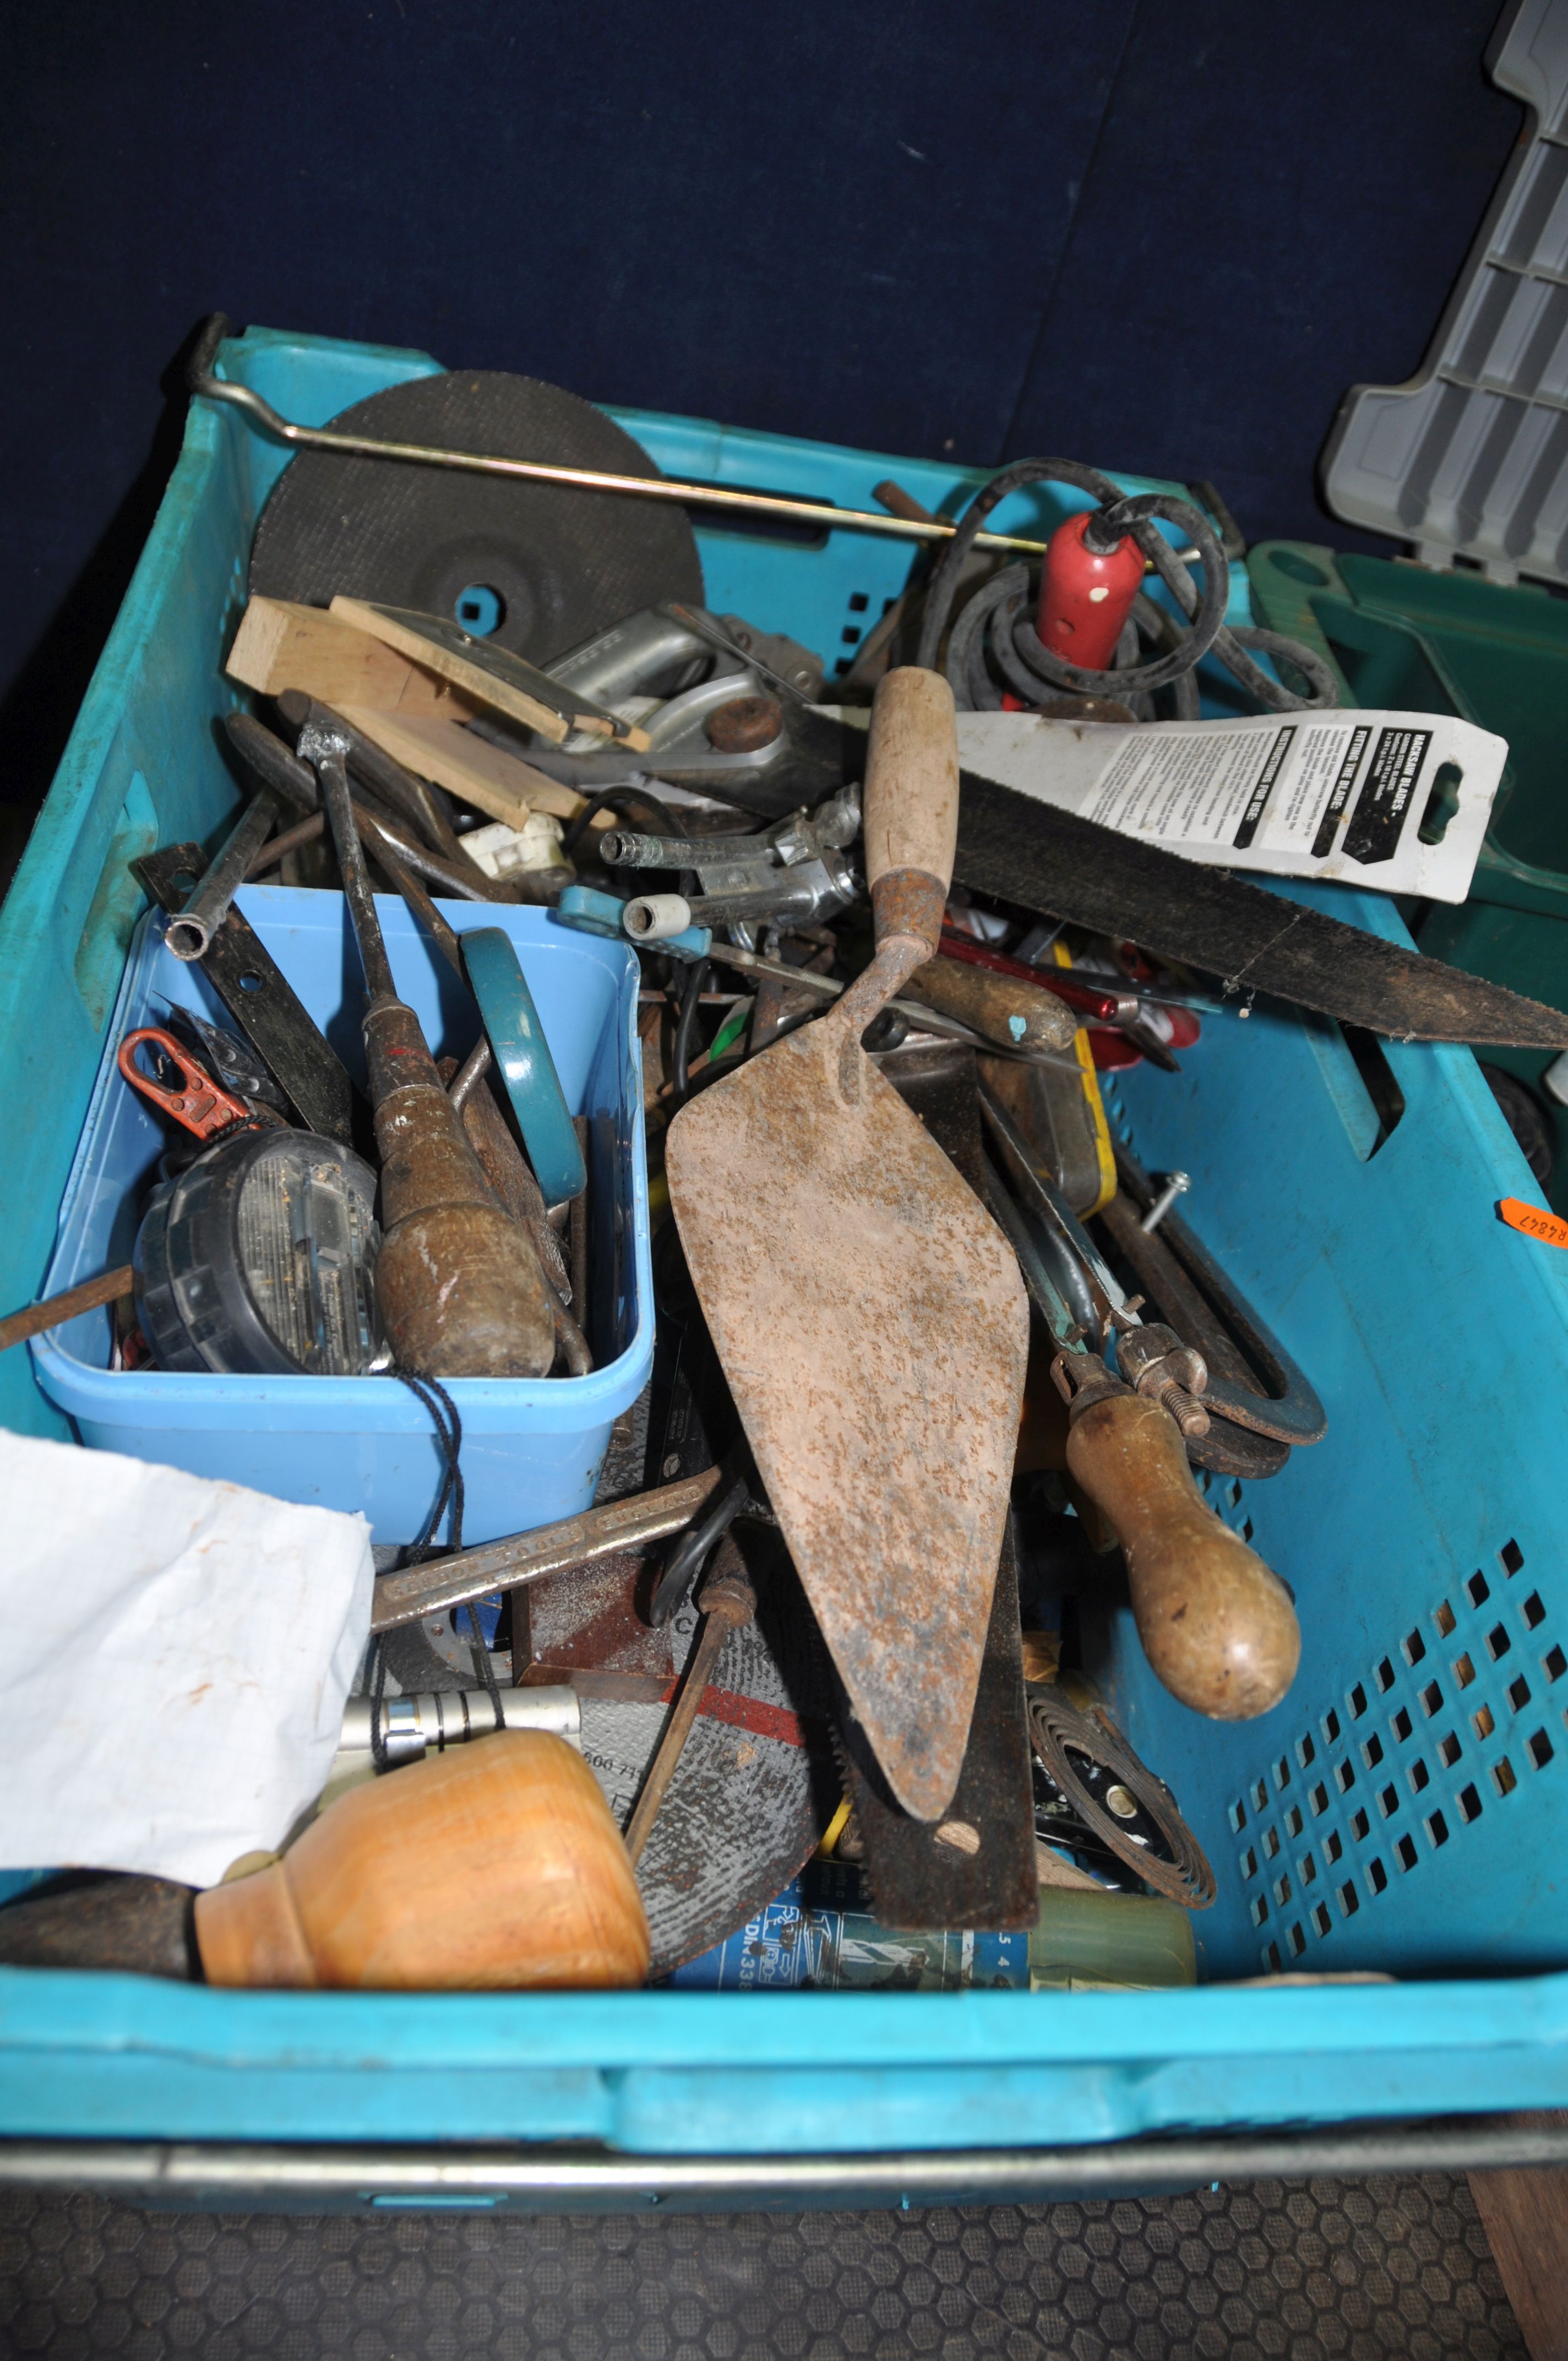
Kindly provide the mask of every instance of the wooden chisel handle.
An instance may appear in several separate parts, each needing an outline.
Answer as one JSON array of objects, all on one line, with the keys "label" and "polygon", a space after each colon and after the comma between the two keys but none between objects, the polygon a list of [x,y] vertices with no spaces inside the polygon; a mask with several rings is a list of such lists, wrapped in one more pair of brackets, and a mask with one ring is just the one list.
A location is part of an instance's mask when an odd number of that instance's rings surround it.
[{"label": "wooden chisel handle", "polygon": [[919,968],[904,985],[904,996],[966,1023],[986,1037],[1008,1047],[1069,1050],[1073,1043],[1077,1021],[1072,1012],[1056,996],[1042,987],[940,956]]},{"label": "wooden chisel handle", "polygon": [[1278,1576],[1204,1504],[1194,1483],[1179,1428],[1159,1403],[1134,1392],[1105,1397],[1091,1403],[1073,1420],[1067,1444],[1068,1469],[1110,1522],[1126,1558],[1135,1619],[1149,1664],[1167,1689],[1190,1708],[1212,1719],[1246,1719],[1266,1712],[1283,1698],[1298,1668],[1301,1635],[1289,1597]]}]

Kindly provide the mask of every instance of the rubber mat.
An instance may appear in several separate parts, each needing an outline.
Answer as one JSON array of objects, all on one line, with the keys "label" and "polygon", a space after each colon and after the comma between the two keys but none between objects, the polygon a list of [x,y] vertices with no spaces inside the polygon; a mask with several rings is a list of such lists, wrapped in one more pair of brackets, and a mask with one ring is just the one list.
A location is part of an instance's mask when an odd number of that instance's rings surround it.
[{"label": "rubber mat", "polygon": [[390,2220],[145,2213],[91,2196],[0,2194],[0,2354],[73,2361],[113,2352],[130,2361],[1517,2361],[1525,2353],[1465,2181],[1437,2175],[1350,2183],[1263,2183],[1166,2200],[899,2213],[510,2218],[403,2214]]}]

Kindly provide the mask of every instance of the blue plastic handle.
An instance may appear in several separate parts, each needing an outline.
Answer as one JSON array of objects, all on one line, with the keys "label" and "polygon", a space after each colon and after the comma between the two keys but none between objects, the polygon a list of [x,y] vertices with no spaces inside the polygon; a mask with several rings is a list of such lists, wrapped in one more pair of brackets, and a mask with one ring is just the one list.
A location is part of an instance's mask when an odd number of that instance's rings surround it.
[{"label": "blue plastic handle", "polygon": [[621,916],[625,904],[615,896],[576,884],[565,887],[557,906],[550,914],[553,918],[582,931],[594,933],[616,941],[622,940]]},{"label": "blue plastic handle", "polygon": [[575,1198],[586,1187],[586,1167],[539,1016],[510,938],[503,929],[488,928],[460,935],[466,976],[477,1001],[498,1070],[503,1081],[540,1187],[548,1205]]},{"label": "blue plastic handle", "polygon": [[[575,884],[565,888],[553,916],[567,925],[618,940],[627,940],[622,922],[626,903],[615,896]],[[690,962],[707,956],[712,943],[711,928],[694,925],[674,937],[640,947]]]}]

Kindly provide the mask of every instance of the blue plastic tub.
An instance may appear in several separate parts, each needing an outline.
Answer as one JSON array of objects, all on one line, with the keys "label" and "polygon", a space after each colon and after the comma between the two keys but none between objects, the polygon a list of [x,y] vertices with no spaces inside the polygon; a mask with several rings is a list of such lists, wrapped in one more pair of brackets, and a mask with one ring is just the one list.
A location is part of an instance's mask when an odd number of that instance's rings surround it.
[{"label": "blue plastic tub", "polygon": [[[1130,1994],[705,1994],[367,1996],[222,1993],[126,1979],[0,1971],[0,2125],[18,2135],[219,2141],[605,2142],[641,2153],[759,2155],[1102,2143],[1174,2127],[1300,2124],[1568,2104],[1568,1975],[1548,1972],[1568,1960],[1568,1585],[1562,1538],[1568,1526],[1568,1259],[1498,1227],[1493,1202],[1533,1186],[1467,1051],[1387,1046],[1406,1112],[1388,1136],[1338,1028],[1261,1003],[1248,1018],[1214,1018],[1176,1077],[1140,1070],[1122,1080],[1113,1107],[1146,1163],[1192,1173],[1191,1216],[1324,1395],[1330,1436],[1269,1483],[1211,1493],[1295,1587],[1306,1644],[1293,1695],[1262,1722],[1223,1728],[1190,1717],[1151,1682],[1124,1616],[1098,1627],[1101,1669],[1135,1745],[1169,1779],[1218,1872],[1221,1900],[1195,1923],[1204,1979],[1381,1968],[1416,1984]],[[215,831],[234,797],[211,737],[257,510],[285,457],[231,412],[196,406],[166,501],[0,925],[0,1088],[8,1128],[4,1301],[38,1293],[139,902],[123,862],[156,841]],[[903,584],[909,552],[847,531],[810,543],[702,532],[709,603],[791,633],[835,661]],[[953,467],[730,433],[712,423],[617,412],[668,470],[865,504],[888,473],[933,507],[977,478]],[[223,367],[307,422],[434,365],[428,358],[255,331],[224,348]],[[66,1431],[20,1354],[0,1356],[0,1417],[35,1432]],[[1322,906],[1398,939],[1391,904],[1320,888]],[[1045,490],[1006,511],[1047,524],[1069,504]]]},{"label": "blue plastic tub", "polygon": [[[634,1402],[651,1373],[654,1328],[637,1026],[638,966],[630,950],[554,923],[542,910],[458,902],[442,906],[455,929],[499,925],[511,936],[525,967],[569,1107],[589,1118],[592,1286],[586,1324],[599,1366],[588,1376],[529,1381],[452,1380],[450,1389],[464,1422],[465,1541],[475,1543],[576,1513],[590,1504],[613,1420]],[[38,1381],[84,1442],[312,1504],[366,1513],[380,1543],[409,1542],[422,1530],[441,1480],[442,1462],[428,1412],[408,1389],[384,1378],[241,1377],[108,1369],[109,1313],[99,1310],[33,1342]],[[143,918],[110,1026],[82,1140],[61,1204],[60,1243],[45,1285],[55,1291],[128,1257],[145,1191],[168,1138],[164,1125],[116,1070],[115,1048],[134,1027],[161,1022],[170,998],[231,1023],[200,971],[177,961],[164,946],[161,912]],[[341,895],[279,887],[247,887],[238,906],[357,1080],[365,1078],[358,1024],[360,968]],[[466,1056],[477,1031],[474,1005],[395,899],[378,905],[396,982],[437,1055]]]}]

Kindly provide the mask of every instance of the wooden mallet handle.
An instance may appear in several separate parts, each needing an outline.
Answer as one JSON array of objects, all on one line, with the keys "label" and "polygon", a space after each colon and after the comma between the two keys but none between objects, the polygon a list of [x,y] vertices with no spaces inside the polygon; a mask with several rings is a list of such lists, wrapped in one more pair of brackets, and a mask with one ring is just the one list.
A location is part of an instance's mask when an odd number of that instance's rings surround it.
[{"label": "wooden mallet handle", "polygon": [[1135,1619],[1148,1662],[1164,1686],[1191,1709],[1213,1719],[1246,1719],[1266,1712],[1283,1698],[1295,1675],[1300,1653],[1300,1631],[1288,1595],[1277,1575],[1203,1503],[1193,1480],[1179,1430],[1160,1404],[1135,1392],[1102,1398],[1073,1420],[1067,1445],[1068,1468],[1113,1528],[1126,1558]]}]

